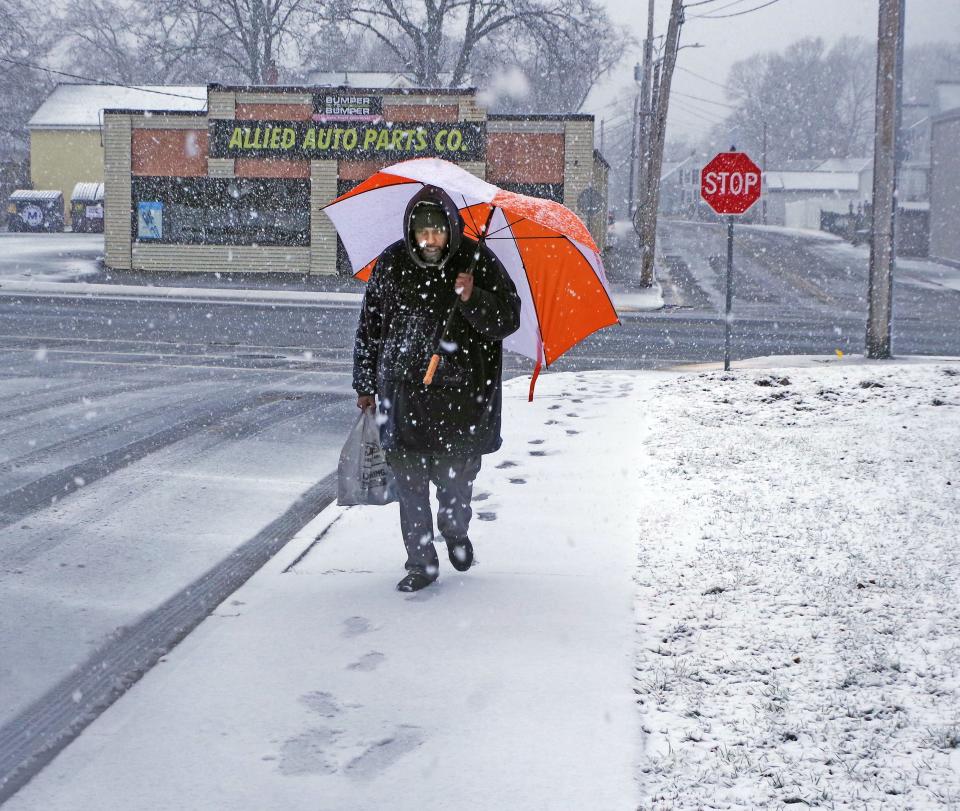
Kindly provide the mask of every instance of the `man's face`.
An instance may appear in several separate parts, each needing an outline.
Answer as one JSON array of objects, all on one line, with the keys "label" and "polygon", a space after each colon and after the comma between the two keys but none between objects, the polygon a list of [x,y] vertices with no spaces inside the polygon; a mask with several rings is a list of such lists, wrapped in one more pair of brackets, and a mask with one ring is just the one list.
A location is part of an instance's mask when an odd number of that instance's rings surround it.
[{"label": "man's face", "polygon": [[414,238],[421,255],[426,262],[432,264],[439,263],[449,240],[449,235],[446,228],[428,226],[414,229]]}]

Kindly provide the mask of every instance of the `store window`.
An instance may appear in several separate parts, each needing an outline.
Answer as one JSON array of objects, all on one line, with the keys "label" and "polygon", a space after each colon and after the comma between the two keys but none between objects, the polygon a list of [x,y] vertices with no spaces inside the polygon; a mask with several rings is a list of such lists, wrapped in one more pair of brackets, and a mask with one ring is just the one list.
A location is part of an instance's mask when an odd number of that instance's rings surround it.
[{"label": "store window", "polygon": [[210,178],[134,177],[132,186],[133,206],[133,240],[142,244],[277,245],[305,246],[310,244],[310,181],[305,179],[273,178]]}]

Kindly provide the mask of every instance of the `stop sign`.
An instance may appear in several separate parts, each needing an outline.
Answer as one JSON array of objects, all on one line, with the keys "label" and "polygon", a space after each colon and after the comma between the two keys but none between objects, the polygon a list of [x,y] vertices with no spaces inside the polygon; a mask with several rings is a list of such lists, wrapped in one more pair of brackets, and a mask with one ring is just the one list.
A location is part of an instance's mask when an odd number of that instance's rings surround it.
[{"label": "stop sign", "polygon": [[724,152],[716,155],[703,169],[701,175],[701,196],[717,214],[741,214],[748,210],[759,198],[761,193],[761,171],[744,152]]}]

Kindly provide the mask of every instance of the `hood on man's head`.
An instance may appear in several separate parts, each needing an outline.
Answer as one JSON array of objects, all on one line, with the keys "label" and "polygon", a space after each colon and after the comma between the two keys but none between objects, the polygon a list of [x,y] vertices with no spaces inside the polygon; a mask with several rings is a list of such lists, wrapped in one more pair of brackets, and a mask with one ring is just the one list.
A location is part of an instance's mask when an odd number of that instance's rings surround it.
[{"label": "hood on man's head", "polygon": [[[446,192],[437,187],[426,185],[408,202],[404,216],[404,231],[407,250],[414,263],[421,267],[443,266],[449,258],[457,253],[461,241],[463,229],[463,221],[456,206]],[[414,227],[443,228],[445,225],[448,233],[448,244],[439,263],[429,263],[424,260],[414,237]]]}]

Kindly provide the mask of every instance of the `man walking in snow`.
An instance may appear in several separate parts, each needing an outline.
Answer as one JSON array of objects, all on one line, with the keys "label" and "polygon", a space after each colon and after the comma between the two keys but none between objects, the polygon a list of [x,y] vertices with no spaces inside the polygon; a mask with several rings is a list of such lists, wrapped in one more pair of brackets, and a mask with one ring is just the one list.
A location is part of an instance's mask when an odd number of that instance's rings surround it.
[{"label": "man walking in snow", "polygon": [[[502,340],[519,328],[520,300],[512,281],[492,251],[464,236],[461,216],[449,196],[439,188],[425,186],[408,204],[404,217],[405,238],[386,248],[378,259],[365,292],[355,341],[353,381],[359,409],[378,408],[382,445],[396,479],[407,574],[396,586],[402,592],[418,591],[437,580],[439,567],[429,496],[430,481],[437,486],[437,527],[446,542],[451,565],[463,572],[473,564],[473,547],[468,537],[473,483],[481,467],[481,456],[500,448]],[[430,386],[422,383],[431,357],[436,351],[441,359]],[[451,307],[456,308],[442,344],[441,338]],[[476,250],[480,254],[472,275],[468,272]]]}]

